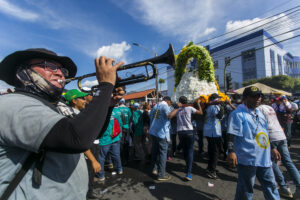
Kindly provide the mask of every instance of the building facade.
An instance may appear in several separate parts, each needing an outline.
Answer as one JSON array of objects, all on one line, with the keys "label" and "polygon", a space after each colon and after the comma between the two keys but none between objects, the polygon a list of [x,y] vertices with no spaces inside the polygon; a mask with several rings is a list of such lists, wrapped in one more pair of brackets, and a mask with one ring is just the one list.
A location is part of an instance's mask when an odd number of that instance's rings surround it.
[{"label": "building facade", "polygon": [[[241,87],[243,82],[253,79],[257,79],[277,75],[288,75],[295,78],[300,78],[300,57],[293,56],[284,49],[283,46],[266,31],[262,29],[224,44],[222,44],[214,48],[207,47],[213,60],[215,69],[215,76],[219,84],[221,90],[224,90],[224,69],[226,65],[226,76],[230,76],[232,79],[232,89],[237,89]],[[170,67],[168,67],[168,95],[172,95],[174,88],[174,70]]]},{"label": "building facade", "polygon": [[288,67],[286,67],[287,72],[285,72],[291,76],[291,77],[300,79],[300,57],[296,56],[293,56],[289,53],[287,53],[284,58],[284,65]]}]

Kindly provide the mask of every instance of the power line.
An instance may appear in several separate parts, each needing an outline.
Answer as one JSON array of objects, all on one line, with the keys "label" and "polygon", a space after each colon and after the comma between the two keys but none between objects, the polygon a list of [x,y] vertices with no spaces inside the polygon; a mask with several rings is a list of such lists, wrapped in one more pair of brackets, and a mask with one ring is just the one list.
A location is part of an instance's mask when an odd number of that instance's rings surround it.
[{"label": "power line", "polygon": [[[256,41],[252,43],[245,44],[244,48],[245,47],[246,47],[260,43],[266,40],[268,40],[272,38],[280,36],[288,33],[293,32],[300,29],[300,27],[296,28],[292,30],[277,34],[278,35],[268,37],[262,40]],[[218,57],[213,57],[214,60],[216,60],[216,58],[224,58],[224,56],[222,56],[222,55],[226,55],[228,53],[224,52],[226,53],[222,53],[221,55],[219,53],[217,56]],[[159,68],[158,69],[160,70],[165,67],[167,66],[163,66]],[[237,47],[236,48],[236,49],[240,49],[244,47],[239,47],[241,46]],[[231,54],[232,52],[233,50],[234,52],[234,49],[230,49]],[[229,50],[228,51],[229,53]]]},{"label": "power line", "polygon": [[285,4],[287,4],[292,1],[294,0],[290,0],[286,2],[284,2],[282,3],[277,5],[270,9],[265,11],[265,13],[259,16],[262,16],[267,13],[271,11],[276,9],[276,8],[280,7]]},{"label": "power line", "polygon": [[[272,20],[260,25],[253,28],[249,30],[247,30],[241,33],[239,33],[239,35],[236,35],[222,41],[214,44],[211,46],[219,46],[219,45],[224,43],[227,42],[234,40],[236,38],[241,36],[241,35],[248,34],[253,31],[258,30],[258,29],[263,27],[269,24],[270,24],[270,25],[276,21],[280,21],[279,20],[286,17],[291,14],[299,11],[300,9],[298,9],[294,11],[283,16],[280,16],[279,18]],[[244,27],[247,27],[252,26],[250,25],[246,26]],[[286,19],[285,21],[286,21],[290,19]]]},{"label": "power line", "polygon": [[[245,46],[238,46],[234,48],[232,48],[229,50],[224,51],[220,54],[218,54],[213,58],[215,59],[219,57],[221,58],[225,57],[222,55],[227,55],[228,53],[232,53],[232,52],[237,50],[246,48],[247,47],[252,45],[252,46],[256,44],[258,44],[266,40],[267,40],[271,39],[275,37],[282,36],[282,35],[290,33],[300,29],[300,27],[298,27],[292,30],[277,34],[278,35],[268,37],[262,40],[256,41],[251,43],[245,44],[243,45]],[[213,55],[214,55],[214,53],[210,54]]]},{"label": "power line", "polygon": [[[279,15],[285,12],[287,12],[297,8],[300,7],[300,6],[297,6],[295,7],[282,12],[266,18],[262,20],[252,23],[251,24],[240,28],[226,33],[221,35],[225,35],[235,31],[252,25],[264,20],[268,19],[277,15]],[[261,25],[254,28],[250,30],[251,31],[257,29],[262,26],[266,25],[281,19],[282,18],[299,11],[300,9],[296,9],[298,10],[292,12],[273,20]],[[244,34],[250,32],[248,31],[246,31],[242,33],[238,35],[237,35],[225,40],[225,41],[232,40],[234,38],[239,37]],[[277,27],[273,25],[269,30],[272,30],[276,28]],[[140,69],[137,69],[136,72],[139,71],[141,71],[141,67]],[[278,36],[281,35],[280,33],[279,35],[273,36],[273,38]],[[281,29],[277,29],[277,31],[278,31],[284,28],[279,28]],[[212,45],[220,44],[222,43],[216,43]],[[289,24],[285,24],[286,27]],[[223,52],[224,55],[227,52]],[[292,32],[290,31],[289,31],[285,33]],[[287,19],[285,20],[291,20],[289,19],[291,18]],[[259,40],[257,43],[260,42]],[[224,42],[224,41],[222,42],[223,44]],[[219,55],[218,55],[218,56],[222,57]],[[269,38],[271,38],[270,36]],[[158,69],[160,69],[159,67]]]},{"label": "power line", "polygon": [[[256,51],[257,51],[261,49],[266,48],[270,46],[272,46],[276,44],[284,42],[288,40],[290,40],[296,38],[300,36],[300,34],[289,38],[287,38],[282,40],[271,44],[266,46],[261,47],[253,50]],[[142,87],[138,88],[139,89],[146,88],[150,88],[148,87],[153,85],[154,84],[150,84],[146,85]],[[229,60],[232,60],[239,57],[243,55],[244,54],[240,54],[238,55],[233,57]],[[261,70],[256,70],[259,71],[270,71],[273,69],[269,70],[271,69],[263,69],[265,70],[259,69]],[[167,79],[172,78],[173,78],[174,75],[172,75],[168,77],[167,75]],[[165,71],[165,72],[158,74],[160,75],[168,72],[168,70]],[[244,72],[240,72],[241,74]],[[231,69],[230,72],[232,71]]]},{"label": "power line", "polygon": [[[291,39],[298,37],[300,35],[296,35],[296,36],[279,41],[261,48],[258,48],[254,50],[257,51],[263,48],[277,44],[288,40]],[[279,13],[277,14],[264,19],[251,24],[246,26],[248,26],[253,25],[253,24],[258,23],[261,21],[268,19],[277,15],[279,15],[285,12],[287,12],[297,8],[300,7],[300,6],[296,6],[296,7],[289,9],[281,13]],[[269,24],[280,19],[284,17],[286,17],[286,15],[285,15],[261,25],[251,30],[254,30],[264,25]],[[272,37],[276,37],[280,35],[286,34],[293,31],[300,29],[298,28],[297,28],[290,31],[285,32]],[[245,26],[227,33],[221,35],[220,37],[222,36],[230,33],[241,29],[247,27]],[[269,30],[273,30],[273,29],[279,30],[283,29],[282,27],[278,29],[276,29],[276,26],[274,26],[269,29]],[[297,10],[287,14],[288,15],[292,14],[300,10],[300,9]],[[229,60],[232,60],[238,57],[242,55],[242,54],[239,55],[234,57]],[[159,75],[161,75],[165,73],[167,73],[167,71],[165,72],[159,73]],[[262,41],[256,41],[258,42],[254,42],[253,44],[261,42]],[[159,70],[167,66],[163,66],[163,67],[158,68]],[[270,37],[265,39],[263,40],[266,40],[272,38]],[[237,73],[243,73],[241,72],[234,72]],[[238,37],[236,36],[235,36],[231,38]],[[247,32],[242,33],[243,34]],[[239,37],[241,35],[240,33]],[[249,44],[246,45],[249,46]],[[225,54],[224,51],[223,54]],[[218,55],[218,56],[222,57],[219,55]],[[293,14],[296,15],[298,14]],[[289,25],[291,24],[286,24]],[[240,46],[239,48],[241,48]],[[231,69],[230,71],[232,71]]]},{"label": "power line", "polygon": [[292,8],[276,14],[269,17],[263,19],[256,22],[250,23],[252,24],[246,25],[244,26],[233,30],[229,32],[227,32],[223,34],[221,34],[210,39],[205,40],[197,43],[198,44],[204,43],[208,41],[210,41],[217,38],[221,37],[234,32],[238,30],[240,30],[247,27],[258,23],[271,18],[284,13],[287,12],[288,12],[297,8],[300,7],[299,5],[297,6],[296,6]]}]

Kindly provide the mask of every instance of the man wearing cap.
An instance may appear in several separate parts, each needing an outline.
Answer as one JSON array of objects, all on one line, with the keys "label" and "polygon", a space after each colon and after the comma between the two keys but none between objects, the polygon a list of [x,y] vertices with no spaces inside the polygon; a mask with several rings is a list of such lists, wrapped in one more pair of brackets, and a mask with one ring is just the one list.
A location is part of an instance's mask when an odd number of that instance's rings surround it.
[{"label": "man wearing cap", "polygon": [[153,165],[152,173],[158,176],[157,179],[159,181],[165,181],[171,179],[169,175],[165,173],[166,169],[166,165],[168,145],[168,141],[170,141],[170,133],[169,135],[170,124],[168,116],[170,113],[171,98],[167,96],[163,97],[163,101],[159,103],[154,106],[150,113],[150,124],[149,133],[152,137],[152,153],[151,157]]},{"label": "man wearing cap", "polygon": [[87,102],[86,101],[86,97],[90,94],[82,92],[76,89],[72,89],[67,91],[64,97],[68,105],[72,107],[75,113],[75,114],[79,114],[81,110],[83,110],[84,109]]},{"label": "man wearing cap", "polygon": [[[107,114],[111,112],[110,104],[112,92],[116,81],[116,69],[124,63],[113,64],[113,60],[102,56],[95,59],[96,73],[99,84],[93,100],[85,110],[72,119],[59,114],[55,106],[61,96],[66,78],[71,78],[76,75],[77,67],[69,57],[59,56],[53,52],[46,49],[29,49],[13,53],[4,58],[0,64],[0,79],[16,87],[15,93],[4,95],[0,97],[0,179],[0,194],[1,198],[20,199],[43,199],[48,196],[54,199],[85,199],[88,187],[88,176],[86,164],[82,153],[89,149],[95,139],[101,136]],[[15,175],[20,171],[21,167],[24,174]],[[112,98],[119,101],[120,95]],[[119,88],[116,93],[120,93]]]},{"label": "man wearing cap", "polygon": [[[94,143],[89,150],[85,151],[84,154],[85,155],[88,169],[89,179],[89,185],[87,194],[87,198],[90,199],[96,199],[100,198],[100,196],[97,192],[93,190],[94,186],[94,181],[95,173],[100,172],[101,168],[100,164],[96,158],[97,157],[99,156],[99,152],[97,147],[101,148],[96,144],[95,143],[99,142],[99,140],[95,140]],[[82,110],[84,110],[87,103],[87,97],[90,101],[92,100],[92,96],[88,97],[89,95],[90,94],[86,93],[80,91],[76,89],[71,89],[73,90],[68,90],[64,96],[65,99],[67,104],[72,107],[72,112],[73,110],[72,116],[74,117],[79,114]]]},{"label": "man wearing cap", "polygon": [[[235,197],[235,200],[246,199],[252,199],[253,195],[253,188],[255,180],[255,177],[257,177],[262,187],[265,199],[280,199],[278,191],[276,187],[276,182],[272,168],[271,153],[267,122],[264,116],[257,108],[261,101],[262,92],[256,86],[246,87],[243,93],[243,104],[239,105],[236,110],[231,113],[229,117],[227,133],[228,135],[228,158],[229,164],[234,168],[237,164],[238,174],[238,179]],[[280,155],[276,151],[272,151],[275,158],[279,159]]]}]

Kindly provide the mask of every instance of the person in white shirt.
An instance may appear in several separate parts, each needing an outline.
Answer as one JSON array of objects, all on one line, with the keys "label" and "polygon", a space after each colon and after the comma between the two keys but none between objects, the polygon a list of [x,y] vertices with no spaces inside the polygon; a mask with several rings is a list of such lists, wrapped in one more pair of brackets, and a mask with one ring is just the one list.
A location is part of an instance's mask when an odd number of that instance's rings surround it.
[{"label": "person in white shirt", "polygon": [[293,112],[292,108],[292,104],[289,102],[287,97],[286,96],[277,97],[277,98],[273,100],[275,101],[272,105],[272,106],[276,113],[278,118],[278,120],[281,126],[282,127],[287,138],[288,146],[290,146],[291,136],[291,128],[293,120],[292,119],[292,112]]},{"label": "person in white shirt", "polygon": [[284,179],[284,177],[279,168],[277,164],[276,159],[273,159],[273,165],[272,165],[275,176],[276,181],[279,186],[279,194],[284,197],[293,198],[295,199],[300,198],[300,176],[298,170],[291,159],[290,154],[288,149],[287,140],[283,130],[277,118],[275,110],[271,106],[265,105],[261,105],[257,108],[263,113],[268,124],[268,128],[271,146],[272,146],[272,149],[276,149],[279,151],[283,165],[286,167],[296,186],[296,193],[292,194]]},{"label": "person in white shirt", "polygon": [[194,148],[193,150],[194,142],[194,131],[192,123],[192,114],[204,115],[200,104],[200,100],[197,100],[197,105],[198,109],[195,109],[195,108],[188,105],[188,101],[187,97],[183,96],[182,95],[179,99],[179,103],[178,104],[179,108],[172,111],[169,116],[170,119],[176,116],[177,116],[177,130],[179,137],[180,141],[182,142],[184,157],[187,167],[187,173],[185,179],[191,182],[192,178],[191,172],[192,173],[193,154]]}]

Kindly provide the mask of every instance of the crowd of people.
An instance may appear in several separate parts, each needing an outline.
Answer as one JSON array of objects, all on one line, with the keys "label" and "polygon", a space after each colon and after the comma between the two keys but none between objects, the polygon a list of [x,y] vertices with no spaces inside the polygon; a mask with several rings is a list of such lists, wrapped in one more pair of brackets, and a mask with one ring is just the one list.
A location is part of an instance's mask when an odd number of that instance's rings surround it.
[{"label": "crowd of people", "polygon": [[[185,96],[180,97],[178,103],[172,102],[170,97],[164,96],[161,102],[152,107],[147,102],[126,104],[124,98],[113,108],[109,125],[104,133],[97,143],[98,151],[93,151],[95,157],[98,157],[99,163],[88,169],[96,172],[97,181],[105,181],[104,170],[105,163],[118,174],[123,174],[122,166],[131,161],[145,161],[153,166],[152,173],[158,181],[166,181],[171,179],[170,175],[166,173],[166,162],[182,152],[186,165],[186,174],[184,178],[188,181],[192,181],[192,168],[194,156],[194,149],[198,150],[196,157],[200,158],[204,156],[203,138],[207,140],[207,152],[208,164],[206,170],[207,177],[219,180],[217,166],[219,158],[223,155],[223,160],[228,159],[229,166],[238,168],[238,181],[236,193],[236,199],[251,199],[253,194],[253,188],[255,177],[260,181],[266,199],[280,199],[280,195],[286,197],[298,199],[299,195],[300,178],[299,173],[292,160],[289,153],[289,148],[292,135],[295,134],[300,121],[300,113],[297,103],[288,100],[287,96],[271,96],[265,97],[257,87],[247,87],[242,96],[233,95],[230,101],[221,102],[219,95],[215,93],[211,95],[207,104],[201,104],[199,99],[191,104]],[[279,160],[285,166],[297,187],[296,191],[293,195],[278,166]],[[92,190],[94,184],[90,183],[90,197],[96,197]],[[73,89],[65,94],[65,100],[69,96],[73,94]],[[195,139],[198,143],[198,149],[193,147]],[[87,156],[85,151],[86,156],[91,163],[95,159]],[[91,173],[90,182],[92,182],[95,174]],[[81,96],[90,96],[83,92]]]},{"label": "crowd of people", "polygon": [[[200,158],[204,156],[204,151],[203,139],[207,139],[207,152],[208,164],[206,170],[207,177],[219,180],[217,167],[219,158],[223,155],[223,160],[227,159],[230,167],[238,167],[238,182],[236,192],[236,199],[252,199],[255,176],[260,181],[266,199],[280,199],[280,195],[286,197],[298,199],[300,190],[300,178],[299,173],[290,156],[289,149],[291,138],[299,130],[300,114],[297,104],[284,95],[270,96],[264,96],[257,87],[247,87],[242,96],[236,94],[231,97],[232,101],[221,102],[220,97],[217,93],[210,95],[208,104],[200,104],[200,100],[190,103],[186,96],[181,96],[177,102],[172,102],[170,97],[166,96],[157,104],[152,107],[146,102],[140,103],[128,103],[126,107],[124,98],[114,108],[121,119],[121,132],[125,133],[118,142],[118,149],[122,149],[122,154],[116,154],[120,157],[115,159],[117,164],[120,159],[124,165],[133,160],[143,160],[152,165],[152,173],[158,181],[166,181],[171,179],[170,175],[166,173],[166,162],[182,152],[186,165],[186,174],[184,178],[188,181],[192,181],[192,168],[194,156],[194,149],[198,150],[196,157]],[[297,188],[293,195],[278,166],[279,161],[286,167]],[[198,141],[198,148],[194,147],[194,141]],[[99,180],[104,180],[101,176]]]},{"label": "crowd of people", "polygon": [[[221,101],[219,95],[215,93],[210,95],[208,103],[204,104],[198,99],[194,101],[182,95],[175,103],[167,96],[163,97],[162,101],[153,106],[146,102],[138,103],[127,103],[122,97],[125,88],[115,88],[117,68],[123,64],[122,62],[115,64],[113,59],[102,57],[95,59],[96,74],[99,85],[90,93],[85,93],[75,89],[69,90],[63,95],[65,79],[75,77],[77,68],[71,59],[45,49],[30,49],[9,54],[0,64],[0,79],[15,87],[0,97],[0,199],[42,199],[46,196],[56,199],[98,199],[99,195],[94,189],[94,181],[105,181],[105,165],[110,166],[119,176],[126,172],[122,167],[132,161],[144,161],[152,166],[152,173],[157,181],[167,181],[172,178],[166,171],[168,161],[182,152],[186,167],[185,180],[190,181],[194,180],[192,168],[195,156],[199,158],[207,154],[208,161],[206,172],[208,178],[219,179],[217,167],[220,156],[228,160],[229,167],[237,167],[238,177],[235,199],[252,199],[254,182],[256,177],[261,184],[265,199],[280,199],[280,195],[300,200],[300,175],[290,156],[289,149],[293,144],[291,138],[296,134],[300,124],[300,111],[296,102],[283,95],[264,96],[258,88],[253,86],[245,88],[242,96],[234,95],[228,101]],[[286,167],[296,186],[296,192],[292,194],[278,166],[280,162]],[[207,149],[204,149],[204,137],[207,141]],[[198,144],[198,148],[194,148],[195,140]],[[194,149],[198,151],[194,157]]]}]

